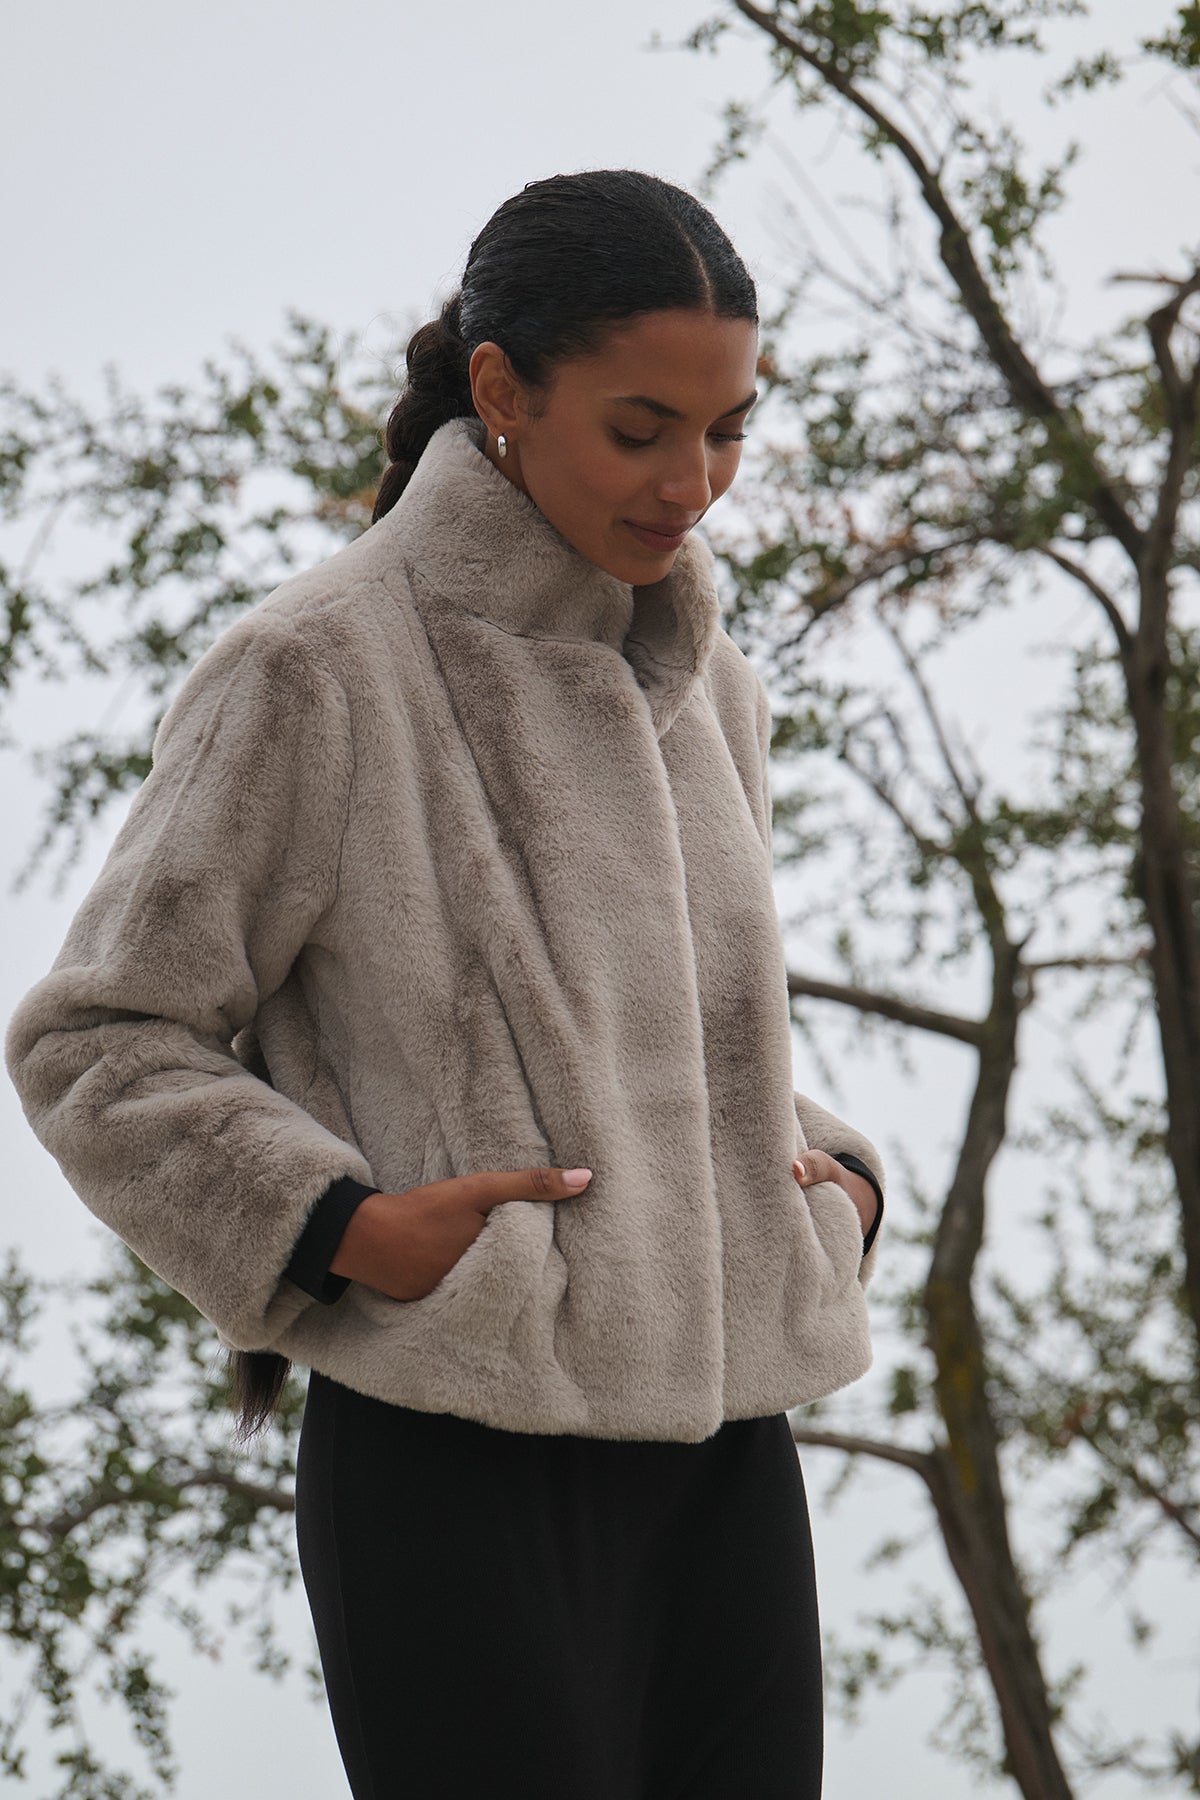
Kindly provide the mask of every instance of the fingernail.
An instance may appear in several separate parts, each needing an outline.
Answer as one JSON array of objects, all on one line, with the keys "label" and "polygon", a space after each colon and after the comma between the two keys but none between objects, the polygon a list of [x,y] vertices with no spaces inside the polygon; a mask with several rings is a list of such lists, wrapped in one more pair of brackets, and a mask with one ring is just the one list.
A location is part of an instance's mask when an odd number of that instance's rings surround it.
[{"label": "fingernail", "polygon": [[795,1159],[793,1163],[793,1167],[802,1177],[806,1175],[806,1169],[804,1164],[800,1159]]},{"label": "fingernail", "polygon": [[563,1179],[569,1185],[583,1185],[592,1177],[592,1170],[588,1168],[575,1168],[563,1172]]}]

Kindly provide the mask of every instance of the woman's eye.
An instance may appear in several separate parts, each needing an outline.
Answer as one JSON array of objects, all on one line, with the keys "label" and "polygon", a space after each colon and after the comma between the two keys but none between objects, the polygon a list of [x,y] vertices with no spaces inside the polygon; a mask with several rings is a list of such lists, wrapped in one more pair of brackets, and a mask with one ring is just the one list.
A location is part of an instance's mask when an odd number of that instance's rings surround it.
[{"label": "woman's eye", "polygon": [[[614,428],[613,433],[614,440],[622,447],[631,448],[638,448],[647,447],[655,443],[656,439],[637,439],[622,433]],[[744,432],[736,433],[714,433],[709,434],[715,441],[723,444],[743,441],[746,435]]]}]

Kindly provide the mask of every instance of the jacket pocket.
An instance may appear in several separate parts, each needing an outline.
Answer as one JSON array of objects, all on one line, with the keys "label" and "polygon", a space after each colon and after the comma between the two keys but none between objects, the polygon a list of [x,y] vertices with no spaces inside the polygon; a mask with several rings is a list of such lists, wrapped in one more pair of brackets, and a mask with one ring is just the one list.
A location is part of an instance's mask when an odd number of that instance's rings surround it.
[{"label": "jacket pocket", "polygon": [[827,1261],[829,1285],[837,1290],[857,1286],[863,1253],[863,1235],[858,1210],[848,1193],[835,1181],[821,1181],[798,1191],[807,1209],[818,1246]]},{"label": "jacket pocket", "polygon": [[[552,1288],[561,1267],[565,1289],[565,1264],[553,1240],[555,1203],[539,1200],[504,1200],[492,1206],[484,1216],[481,1228],[430,1290],[417,1297],[402,1301],[364,1284],[352,1283],[351,1292],[360,1311],[374,1322],[395,1327],[411,1318],[415,1330],[435,1331],[452,1328],[473,1339],[480,1339],[485,1330],[495,1333],[495,1342],[506,1338],[534,1288],[549,1278]],[[436,1116],[429,1122],[417,1186],[470,1173],[483,1168],[510,1166],[511,1158],[474,1164],[473,1168],[457,1167]],[[520,1146],[528,1151],[528,1165],[552,1166],[550,1147],[543,1142]]]},{"label": "jacket pocket", "polygon": [[432,1367],[473,1367],[488,1377],[515,1356],[529,1355],[553,1362],[553,1323],[567,1284],[566,1264],[553,1239],[553,1206],[549,1202],[516,1200],[498,1203],[486,1213],[481,1230],[426,1295],[402,1301],[355,1282],[346,1297],[386,1340],[388,1355],[419,1357]]}]

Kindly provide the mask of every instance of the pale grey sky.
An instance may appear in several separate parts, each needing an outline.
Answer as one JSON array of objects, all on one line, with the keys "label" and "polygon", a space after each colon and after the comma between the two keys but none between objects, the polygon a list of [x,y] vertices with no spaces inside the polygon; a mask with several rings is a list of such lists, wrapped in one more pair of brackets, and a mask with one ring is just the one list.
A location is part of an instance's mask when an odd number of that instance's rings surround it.
[{"label": "pale grey sky", "polygon": [[[281,333],[285,308],[296,306],[347,332],[430,311],[454,283],[471,238],[498,203],[532,178],[587,166],[638,166],[693,187],[717,133],[720,105],[760,94],[769,82],[758,44],[735,38],[715,56],[645,48],[653,30],[672,42],[708,14],[702,0],[621,0],[568,10],[557,0],[431,7],[362,0],[213,0],[201,9],[159,0],[62,1],[53,7],[7,6],[0,17],[0,214],[7,260],[0,298],[0,366],[35,384],[53,370],[93,397],[107,361],[138,389],[188,377],[233,334],[262,350]],[[1164,93],[1142,82],[1079,115],[1089,150],[1059,232],[1072,291],[1068,321],[1087,330],[1110,316],[1117,296],[1102,280],[1112,268],[1169,265],[1197,208],[1200,143]],[[197,1662],[162,1633],[163,1653],[180,1694],[175,1716],[184,1769],[179,1800],[332,1799],[347,1792],[326,1716],[299,1693],[254,1676],[236,1647],[220,1665]],[[886,1791],[891,1800],[956,1800],[978,1790],[923,1742],[934,1712],[933,1684],[920,1678],[873,1703],[853,1736],[831,1723],[825,1792],[834,1800]],[[6,1084],[0,1114],[14,1209],[9,1230],[39,1268],[84,1265],[100,1233],[30,1133]],[[900,1530],[919,1524],[923,1509],[895,1474],[871,1470],[843,1508],[813,1511],[824,1618],[834,1629],[896,1589],[860,1573],[858,1550],[884,1514]],[[883,1059],[845,1060],[837,1105],[885,1145],[914,1131],[941,1148],[955,1120],[967,1068],[952,1049],[934,1046],[919,1107]],[[48,966],[120,820],[116,809],[59,900],[39,881],[22,898],[0,897],[9,950],[0,978],[2,1015]],[[768,154],[732,174],[714,207],[766,286],[789,263],[771,190],[785,175]],[[1183,1633],[1158,1662],[1113,1669],[1107,1690],[1119,1705],[1135,1682],[1146,1717],[1195,1690]],[[814,188],[836,207],[851,170],[847,147],[826,125],[791,125],[777,112]],[[70,689],[23,695],[13,725],[39,739],[96,717],[102,696]],[[8,758],[1,801],[12,863],[23,861],[44,802]],[[1062,1657],[1086,1642],[1092,1609],[1108,1605],[1107,1588],[1085,1582],[1061,1634]],[[1034,112],[1035,82],[1013,71],[998,98],[1023,105],[1041,142],[1061,128]],[[1108,0],[1093,9],[1104,36],[1126,27],[1129,5]],[[1173,9],[1148,0],[1136,12],[1150,27]],[[1103,1786],[1104,1800],[1125,1800],[1134,1790],[1118,1780]],[[298,1635],[310,1630],[298,1589],[291,1612]],[[929,1585],[942,1580],[937,1548],[929,1556]],[[827,1471],[807,1457],[811,1493]]]}]

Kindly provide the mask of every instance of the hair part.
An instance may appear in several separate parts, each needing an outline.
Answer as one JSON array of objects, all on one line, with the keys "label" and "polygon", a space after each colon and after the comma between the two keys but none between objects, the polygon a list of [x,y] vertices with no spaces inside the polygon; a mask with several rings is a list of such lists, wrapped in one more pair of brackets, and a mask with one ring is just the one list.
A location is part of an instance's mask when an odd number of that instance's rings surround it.
[{"label": "hair part", "polygon": [[513,372],[534,398],[549,391],[556,363],[598,352],[610,327],[651,311],[684,308],[708,311],[714,317],[758,321],[757,289],[748,269],[714,216],[689,191],[636,169],[614,169],[553,176],[529,184],[498,207],[471,244],[460,285],[434,318],[415,331],[406,349],[407,379],[387,422],[384,443],[389,461],[378,490],[371,521],[380,519],[398,501],[434,431],[454,417],[476,416],[469,371],[470,357],[480,342],[495,342],[504,351]]}]

